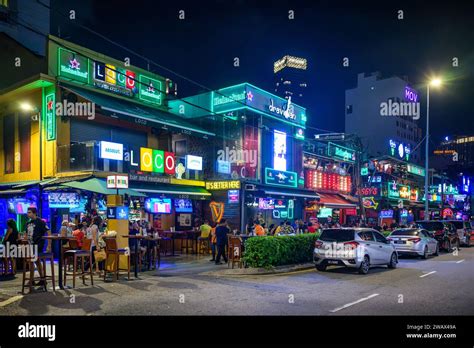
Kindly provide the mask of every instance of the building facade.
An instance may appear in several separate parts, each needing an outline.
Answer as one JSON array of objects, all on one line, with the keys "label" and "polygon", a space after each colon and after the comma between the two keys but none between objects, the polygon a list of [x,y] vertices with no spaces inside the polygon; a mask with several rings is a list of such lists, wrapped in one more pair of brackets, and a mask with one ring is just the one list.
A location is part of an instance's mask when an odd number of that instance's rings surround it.
[{"label": "building facade", "polygon": [[284,57],[274,62],[273,73],[274,71],[275,87],[275,94],[284,98],[287,99],[291,97],[292,101],[297,103],[304,104],[304,99],[307,92],[308,83],[307,72],[308,67],[307,60],[308,59],[286,55]]}]

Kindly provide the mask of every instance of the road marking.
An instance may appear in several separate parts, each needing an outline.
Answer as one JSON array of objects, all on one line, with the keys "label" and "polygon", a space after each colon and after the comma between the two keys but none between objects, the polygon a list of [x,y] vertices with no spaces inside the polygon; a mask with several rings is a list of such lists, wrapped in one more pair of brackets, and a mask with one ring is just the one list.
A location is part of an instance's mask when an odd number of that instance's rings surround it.
[{"label": "road marking", "polygon": [[358,300],[344,305],[335,309],[329,311],[333,313],[349,307],[351,306],[359,303],[370,299],[374,297],[379,296],[379,294],[373,294],[367,297],[363,298],[362,298]]},{"label": "road marking", "polygon": [[455,263],[461,263],[466,260],[464,259],[458,261]]},{"label": "road marking", "polygon": [[420,278],[422,278],[428,276],[428,275],[436,273],[438,271],[433,271],[428,273],[427,273],[420,276]]},{"label": "road marking", "polygon": [[0,302],[0,307],[4,307],[23,298],[23,295],[16,295],[2,302]]}]

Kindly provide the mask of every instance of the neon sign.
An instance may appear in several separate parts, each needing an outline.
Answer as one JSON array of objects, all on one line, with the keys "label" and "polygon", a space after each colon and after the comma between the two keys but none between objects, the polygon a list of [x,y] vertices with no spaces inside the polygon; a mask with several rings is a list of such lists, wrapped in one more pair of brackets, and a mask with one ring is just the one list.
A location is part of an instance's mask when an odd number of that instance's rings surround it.
[{"label": "neon sign", "polygon": [[421,167],[412,164],[408,164],[407,166],[407,170],[409,173],[421,176],[425,176],[425,169]]},{"label": "neon sign", "polygon": [[293,187],[297,187],[297,173],[288,171],[280,171],[273,169],[269,168],[265,168],[265,183],[278,186]]},{"label": "neon sign", "polygon": [[55,95],[56,94],[52,93],[46,96],[45,99],[46,113],[45,111],[46,133],[46,137],[47,141],[55,140],[56,138],[56,120]]},{"label": "neon sign", "polygon": [[139,77],[139,98],[142,100],[160,105],[162,104],[162,98],[163,94],[162,89],[162,82],[153,78],[141,75]]},{"label": "neon sign", "polygon": [[413,89],[407,86],[405,88],[405,100],[416,103],[418,100],[418,92]]},{"label": "neon sign", "polygon": [[[388,183],[388,192],[387,196],[390,198],[409,200],[411,199],[412,192],[409,185],[402,185],[394,183]],[[413,194],[416,199],[413,200],[417,200],[418,195],[417,193],[413,193]]]},{"label": "neon sign", "polygon": [[218,181],[206,182],[205,186],[207,191],[208,190],[223,190],[236,189],[240,189],[241,185],[240,181],[236,180],[233,181]]},{"label": "neon sign", "polygon": [[390,152],[391,156],[395,156],[396,155],[401,159],[408,161],[410,156],[411,152],[410,146],[402,143],[399,143],[391,139],[389,141],[390,148]]},{"label": "neon sign", "polygon": [[84,83],[88,83],[89,79],[89,59],[79,54],[72,51],[67,50],[60,47],[58,50],[58,75],[66,78],[78,81]]},{"label": "neon sign", "polygon": [[330,142],[328,144],[328,155],[331,156],[350,162],[354,162],[355,160],[356,155],[355,150],[340,146]]},{"label": "neon sign", "polygon": [[[175,172],[175,160],[174,153],[142,147],[140,150],[140,170],[147,172],[164,173],[173,175]],[[138,164],[133,162],[133,151],[129,151],[131,152],[131,165],[138,166]]]},{"label": "neon sign", "polygon": [[350,192],[352,185],[351,177],[349,176],[340,175],[335,173],[328,173],[317,170],[306,170],[306,188],[317,190],[319,189],[340,192]]}]

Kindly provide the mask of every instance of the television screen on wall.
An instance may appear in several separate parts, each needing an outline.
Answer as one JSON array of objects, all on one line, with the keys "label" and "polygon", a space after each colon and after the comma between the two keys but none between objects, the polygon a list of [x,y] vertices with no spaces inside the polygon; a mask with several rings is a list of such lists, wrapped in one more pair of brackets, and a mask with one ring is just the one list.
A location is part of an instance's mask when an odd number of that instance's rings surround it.
[{"label": "television screen on wall", "polygon": [[175,211],[178,213],[192,213],[193,211],[192,200],[188,199],[174,199],[174,203]]},{"label": "television screen on wall", "polygon": [[171,199],[165,198],[164,199],[158,198],[149,198],[145,200],[145,210],[150,213],[161,214],[171,214]]}]

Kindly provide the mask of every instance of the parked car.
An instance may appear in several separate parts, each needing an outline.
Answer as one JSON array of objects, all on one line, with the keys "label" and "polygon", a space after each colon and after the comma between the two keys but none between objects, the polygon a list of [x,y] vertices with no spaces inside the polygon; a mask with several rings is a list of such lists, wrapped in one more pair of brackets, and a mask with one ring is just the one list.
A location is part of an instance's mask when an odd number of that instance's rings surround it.
[{"label": "parked car", "polygon": [[437,240],[439,245],[439,248],[448,252],[453,252],[453,247],[460,248],[460,241],[458,236],[457,231],[454,225],[448,222],[438,221],[432,221],[418,221],[416,222],[419,228],[427,230],[433,234],[433,238]]},{"label": "parked car", "polygon": [[472,232],[471,223],[467,221],[457,220],[443,220],[446,222],[452,223],[456,228],[460,241],[461,245],[465,245],[469,247],[472,244],[474,244],[474,236]]},{"label": "parked car", "polygon": [[323,230],[320,237],[315,243],[313,255],[313,260],[318,271],[325,271],[327,266],[334,265],[357,269],[360,274],[367,274],[371,266],[386,265],[390,268],[396,268],[398,261],[398,255],[394,246],[380,233],[375,230],[368,228],[332,228]]},{"label": "parked car", "polygon": [[428,258],[429,255],[439,255],[439,248],[438,241],[426,230],[418,228],[403,228],[401,229],[397,229],[392,232],[387,239],[393,244],[399,255],[407,254],[408,255],[416,255],[420,256],[424,259]]}]

